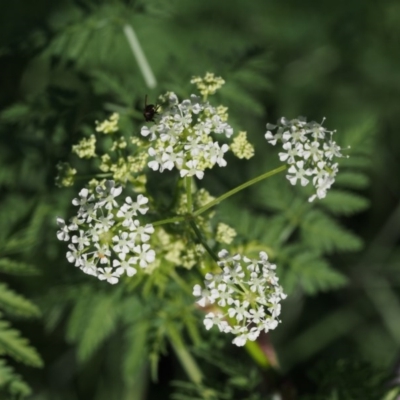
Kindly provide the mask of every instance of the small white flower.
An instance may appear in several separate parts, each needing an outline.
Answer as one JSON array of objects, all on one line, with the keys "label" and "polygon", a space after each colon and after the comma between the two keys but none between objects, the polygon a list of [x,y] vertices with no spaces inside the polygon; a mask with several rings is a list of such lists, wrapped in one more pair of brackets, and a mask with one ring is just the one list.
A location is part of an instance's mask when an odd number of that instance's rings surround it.
[{"label": "small white flower", "polygon": [[309,181],[310,180],[305,177],[311,175],[311,171],[309,169],[305,170],[304,167],[304,161],[299,161],[294,165],[293,165],[289,168],[287,178],[290,182],[294,186],[299,178],[300,181],[302,186],[306,186]]},{"label": "small white flower", "polygon": [[88,203],[94,199],[94,196],[90,194],[88,189],[84,188],[79,193],[79,195],[80,199],[77,198],[73,199],[72,204],[76,206],[78,206],[85,207]]},{"label": "small white flower", "polygon": [[211,304],[215,302],[215,300],[211,295],[211,291],[208,289],[202,289],[200,285],[196,283],[193,290],[193,294],[194,296],[200,298],[195,302],[198,304],[202,307],[204,307],[208,304]]},{"label": "small white flower", "polygon": [[263,329],[267,332],[276,328],[278,324],[278,322],[276,319],[270,318],[266,318],[263,323]]},{"label": "small white flower", "polygon": [[83,250],[86,246],[89,246],[90,242],[89,238],[85,235],[87,234],[82,230],[79,231],[79,236],[76,235],[72,236],[72,243],[77,244],[79,250]]},{"label": "small white flower", "polygon": [[104,206],[107,210],[111,210],[113,208],[119,206],[115,199],[116,197],[120,195],[122,191],[122,186],[115,187],[115,182],[111,180],[107,180],[104,184],[104,187],[100,186],[96,187],[96,191],[100,196],[99,206]]},{"label": "small white flower", "polygon": [[241,302],[237,300],[233,302],[232,306],[233,307],[228,310],[228,313],[231,318],[235,317],[238,322],[242,321],[245,317],[246,312],[248,305],[249,307],[249,302],[247,301]]},{"label": "small white flower", "polygon": [[63,219],[59,218],[57,218],[57,224],[59,225],[60,229],[61,230],[57,231],[57,238],[62,241],[68,241],[70,238],[69,232],[72,230],[77,230],[78,228],[79,227],[75,224],[73,224],[67,225]]},{"label": "small white flower", "polygon": [[123,253],[127,253],[133,248],[135,244],[133,240],[128,236],[128,232],[119,232],[119,235],[114,236],[112,239],[115,244],[113,247],[114,251],[119,254]]},{"label": "small white flower", "polygon": [[316,162],[321,161],[323,156],[323,152],[319,149],[320,143],[315,141],[313,142],[304,144],[304,149],[303,156],[306,161],[309,157],[312,157],[313,161]]},{"label": "small white flower", "polygon": [[150,239],[150,235],[154,233],[154,229],[153,225],[149,224],[145,225],[146,226],[141,226],[139,220],[135,220],[130,226],[129,228],[131,232],[129,236],[132,242],[136,242],[138,236],[141,241],[142,242],[146,242]]},{"label": "small white flower", "polygon": [[211,329],[214,325],[217,325],[219,327],[225,327],[227,324],[228,323],[222,319],[224,318],[223,314],[214,314],[213,312],[209,312],[211,313],[207,314],[203,322],[207,330]]},{"label": "small white flower", "polygon": [[101,245],[95,242],[94,246],[96,249],[93,254],[93,259],[96,260],[96,259],[102,264],[109,264],[110,259],[111,255],[111,252],[107,244]]},{"label": "small white flower", "polygon": [[344,156],[341,153],[341,149],[334,141],[333,143],[332,138],[328,143],[324,143],[323,147],[325,156],[330,160],[334,157],[338,157],[339,158]]},{"label": "small white flower", "polygon": [[154,126],[149,127],[145,125],[141,129],[141,135],[145,137],[149,136],[149,140],[153,142],[156,138],[156,134],[158,127],[157,125],[152,125]]},{"label": "small white flower", "polygon": [[162,154],[161,154],[153,148],[151,146],[148,151],[148,155],[149,153],[150,157],[154,157],[154,159],[150,161],[149,160],[148,166],[154,171],[160,170],[161,173],[163,171],[162,160]]},{"label": "small white flower", "polygon": [[99,216],[96,223],[95,224],[95,228],[100,231],[107,232],[114,224],[114,215],[111,213],[108,214]]},{"label": "small white flower", "polygon": [[75,266],[81,266],[82,264],[81,252],[77,249],[76,248],[73,244],[69,244],[68,247],[70,250],[71,251],[67,251],[66,256],[68,261],[75,264]]},{"label": "small white flower", "polygon": [[294,164],[295,162],[295,157],[299,157],[303,156],[304,152],[303,151],[303,146],[299,143],[294,146],[293,146],[291,142],[287,142],[283,144],[283,149],[287,151],[287,153],[282,152],[278,154],[280,161],[287,161],[288,164]]},{"label": "small white flower", "polygon": [[107,280],[107,282],[111,284],[115,284],[118,283],[119,278],[119,274],[115,271],[113,271],[111,267],[107,267],[105,268],[98,268],[98,276],[97,276],[99,280]]},{"label": "small white flower", "polygon": [[226,160],[224,160],[224,153],[225,153],[229,150],[229,146],[226,144],[224,144],[220,147],[217,141],[213,143],[210,143],[208,147],[206,149],[207,157],[213,164],[217,163],[220,167],[225,167],[227,164]]},{"label": "small white flower", "polygon": [[133,266],[132,268],[132,264],[135,264],[135,261],[133,257],[128,258],[130,259],[125,260],[126,256],[127,255],[123,253],[121,254],[120,255],[120,260],[114,259],[113,262],[113,267],[116,268],[116,273],[120,276],[124,273],[126,273],[128,277],[130,277],[134,276],[137,272],[137,271]]},{"label": "small white flower", "polygon": [[93,261],[89,261],[85,259],[82,264],[81,269],[83,272],[89,275],[96,276],[98,275],[98,271],[96,265]]},{"label": "small white flower", "polygon": [[190,113],[184,114],[182,112],[181,116],[180,114],[175,114],[173,118],[174,118],[174,120],[177,124],[182,126],[185,127],[189,126],[192,121],[192,117],[191,117]]},{"label": "small white flower", "polygon": [[189,169],[183,168],[181,169],[180,173],[181,177],[190,176],[188,177],[193,176],[195,175],[198,179],[202,179],[204,176],[204,171],[197,169],[198,161],[196,160],[191,160],[186,163],[186,167]]},{"label": "small white flower", "polygon": [[151,263],[155,260],[155,251],[149,247],[151,246],[147,244],[142,244],[144,245],[139,245],[134,247],[134,252],[139,254],[138,255],[137,257],[134,257],[135,263],[139,263],[140,268],[145,268]]},{"label": "small white flower", "polygon": [[125,202],[121,207],[117,213],[117,217],[123,218],[122,225],[129,227],[133,222],[133,216],[137,216],[139,213],[145,215],[149,208],[145,206],[148,202],[148,198],[139,193],[135,203],[130,197],[126,197]]},{"label": "small white flower", "polygon": [[183,162],[183,152],[181,151],[175,154],[172,146],[168,146],[165,150],[161,157],[162,167],[164,169],[172,170],[176,165],[179,169],[182,166]]}]

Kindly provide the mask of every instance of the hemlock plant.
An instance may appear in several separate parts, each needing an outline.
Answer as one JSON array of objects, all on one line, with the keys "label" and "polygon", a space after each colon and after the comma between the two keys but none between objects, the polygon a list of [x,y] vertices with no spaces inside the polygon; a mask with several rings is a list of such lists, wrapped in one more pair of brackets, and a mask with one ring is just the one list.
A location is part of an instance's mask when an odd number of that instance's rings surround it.
[{"label": "hemlock plant", "polygon": [[[279,158],[283,165],[271,171],[266,172],[215,199],[206,189],[198,188],[196,178],[200,180],[214,167],[227,167],[225,156],[230,150],[237,158],[248,159],[254,155],[254,147],[248,142],[246,132],[235,132],[228,121],[227,107],[213,106],[207,99],[225,84],[223,79],[208,73],[204,78],[196,77],[192,79],[201,95],[191,95],[189,99],[179,100],[176,94],[170,92],[160,97],[160,102],[154,110],[154,118],[142,127],[139,135],[128,138],[118,135],[119,115],[114,113],[109,119],[97,124],[95,131],[101,135],[108,135],[113,139],[110,150],[98,156],[96,152],[96,134],[82,140],[71,149],[80,159],[98,158],[100,170],[71,203],[78,208],[76,215],[67,222],[61,218],[57,219],[59,228],[57,238],[68,243],[67,260],[84,273],[111,284],[117,284],[126,280],[135,279],[137,275],[150,275],[166,261],[175,266],[192,270],[194,302],[205,311],[204,323],[206,330],[216,325],[221,332],[234,334],[234,345],[243,346],[248,341],[255,341],[260,334],[276,328],[280,321],[281,301],[286,298],[275,271],[277,266],[269,260],[266,251],[260,251],[257,257],[237,252],[234,244],[235,230],[222,222],[215,227],[211,222],[216,212],[210,210],[223,200],[252,185],[286,170],[286,178],[292,185],[313,186],[316,192],[309,198],[309,202],[324,198],[334,182],[339,167],[334,159],[342,157],[341,148],[333,141],[334,131],[329,131],[317,122],[308,122],[302,117],[291,120],[282,117],[275,126],[268,123],[265,138],[269,144],[281,146]],[[148,191],[146,185],[149,169],[158,173],[176,170],[179,175],[173,214],[158,210],[156,199]],[[57,182],[60,186],[72,186],[77,171],[66,163],[59,163]],[[195,239],[190,241],[189,229]],[[202,275],[204,283],[198,280]]]}]

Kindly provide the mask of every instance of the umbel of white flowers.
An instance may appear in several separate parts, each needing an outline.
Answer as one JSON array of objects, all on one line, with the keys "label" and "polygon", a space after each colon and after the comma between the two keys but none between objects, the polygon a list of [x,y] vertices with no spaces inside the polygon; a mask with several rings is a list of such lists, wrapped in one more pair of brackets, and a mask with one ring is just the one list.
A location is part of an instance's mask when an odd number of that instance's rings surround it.
[{"label": "umbel of white flowers", "polygon": [[[306,118],[300,117],[291,121],[283,117],[278,121],[277,125],[267,124],[267,130],[265,137],[270,144],[274,145],[278,142],[282,143],[283,151],[279,153],[280,160],[289,164],[287,178],[293,186],[298,182],[305,187],[311,180],[317,192],[309,198],[310,203],[317,197],[321,199],[325,197],[328,190],[335,181],[335,177],[338,171],[338,164],[333,161],[333,157],[344,157],[341,153],[341,149],[332,139],[333,135],[335,131],[329,131],[320,124],[315,122],[306,122]],[[271,132],[276,129],[275,135]]]},{"label": "umbel of white flowers", "polygon": [[[239,254],[230,257],[226,249],[218,253],[220,260],[218,264],[223,271],[218,274],[207,273],[205,277],[204,288],[197,284],[194,286],[193,293],[198,298],[197,303],[202,307],[213,310],[205,315],[204,324],[207,330],[216,325],[221,332],[234,334],[233,343],[241,347],[249,340],[254,341],[263,332],[275,329],[280,321],[278,319],[281,309],[280,301],[286,297],[275,273],[276,265],[269,263],[266,252],[260,252],[258,259],[253,260]],[[211,307],[214,303],[217,307]]]},{"label": "umbel of white flowers", "polygon": [[101,280],[105,280],[114,285],[124,273],[130,277],[137,273],[136,267],[145,268],[155,260],[155,252],[147,242],[154,231],[152,224],[140,225],[139,216],[146,214],[148,199],[139,193],[135,202],[129,197],[125,198],[125,203],[119,206],[116,199],[122,192],[122,187],[115,187],[115,181],[109,180],[102,186],[97,186],[95,194],[91,194],[88,189],[82,189],[79,194],[79,198],[73,199],[72,204],[79,207],[77,214],[68,224],[61,218],[56,218],[60,229],[57,233],[58,240],[69,242],[67,256],[68,261],[78,267],[85,273],[96,277]]},{"label": "umbel of white flowers", "polygon": [[154,125],[141,127],[141,135],[147,137],[153,143],[148,152],[152,160],[147,164],[152,170],[162,172],[166,169],[171,170],[176,167],[180,172],[181,177],[194,176],[202,180],[205,168],[211,168],[216,164],[223,168],[227,164],[224,155],[230,148],[227,143],[220,145],[211,134],[217,136],[221,135],[230,138],[233,133],[233,129],[226,121],[227,117],[226,108],[222,107],[215,108],[207,102],[203,102],[198,96],[191,95],[190,99],[186,99],[180,102],[174,93],[168,93],[167,105]]},{"label": "umbel of white flowers", "polygon": [[[122,275],[133,276],[138,272],[137,268],[150,270],[156,260],[156,255],[149,243],[155,227],[151,224],[142,224],[141,217],[148,212],[148,199],[140,193],[135,200],[127,196],[120,206],[117,200],[123,190],[112,180],[107,180],[94,190],[82,189],[72,202],[78,209],[77,214],[67,222],[57,217],[59,228],[57,235],[59,240],[68,242],[67,260],[86,273],[115,285]],[[204,78],[195,77],[191,82],[196,84],[204,99],[192,95],[187,99],[180,101],[174,93],[164,95],[166,106],[156,115],[152,124],[141,127],[141,135],[148,138],[148,167],[155,171],[178,169],[181,178],[194,176],[201,180],[207,168],[226,166],[225,153],[230,149],[238,157],[248,159],[254,155],[254,147],[248,142],[245,131],[233,136],[233,129],[228,123],[227,107],[213,107],[207,100],[207,96],[212,94],[223,85],[224,80],[208,73]],[[260,252],[258,259],[254,260],[238,254],[230,257],[226,249],[219,253],[221,273],[216,274],[206,273],[204,287],[196,284],[193,291],[199,305],[208,309],[203,322],[207,330],[216,325],[221,332],[234,334],[233,343],[242,347],[247,340],[255,341],[259,334],[277,328],[281,308],[280,301],[286,297],[275,273],[276,265],[269,263],[266,252]],[[272,145],[281,144],[283,149],[279,154],[279,159],[289,165],[287,177],[291,184],[305,186],[311,182],[317,191],[308,199],[324,198],[339,169],[334,157],[342,157],[341,148],[332,140],[334,131],[329,131],[317,122],[308,122],[302,117],[291,120],[282,117],[276,125],[267,124],[266,140]],[[93,137],[82,141],[74,150],[80,158],[94,157],[96,142]],[[96,132],[113,133],[118,130],[118,116],[114,115],[107,121],[97,125]],[[64,163],[59,181],[66,186],[72,185],[76,171]],[[143,148],[144,160],[142,170],[147,160],[147,149]],[[137,138],[131,138],[137,143],[142,142]],[[232,139],[231,145],[226,144]]]}]

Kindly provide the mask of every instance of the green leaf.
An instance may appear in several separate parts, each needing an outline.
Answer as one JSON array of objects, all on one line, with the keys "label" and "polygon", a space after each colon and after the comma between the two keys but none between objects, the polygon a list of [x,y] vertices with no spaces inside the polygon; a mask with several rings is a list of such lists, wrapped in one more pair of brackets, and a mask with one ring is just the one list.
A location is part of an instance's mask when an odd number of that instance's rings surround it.
[{"label": "green leaf", "polygon": [[349,187],[347,188],[362,189],[368,187],[369,183],[369,178],[366,174],[359,172],[344,171],[344,172],[340,171],[336,178],[335,183],[336,186]]},{"label": "green leaf", "polygon": [[41,315],[41,313],[38,307],[24,297],[18,294],[12,290],[8,288],[6,284],[0,282],[0,309],[4,310],[6,313],[17,316],[26,317],[37,317]]},{"label": "green leaf", "polygon": [[330,253],[336,251],[356,251],[362,249],[362,243],[361,239],[341,226],[332,218],[320,211],[315,210],[308,213],[301,222],[301,235],[305,243],[312,248],[322,252],[326,252]]},{"label": "green leaf", "polygon": [[23,103],[15,103],[0,113],[0,122],[11,123],[15,122],[19,122],[20,119],[26,117],[30,110],[29,106]]},{"label": "green leaf", "polygon": [[3,387],[12,379],[13,375],[13,368],[7,365],[5,360],[1,358],[0,359],[0,387]]},{"label": "green leaf", "polygon": [[116,327],[118,303],[110,295],[106,296],[95,296],[93,300],[90,303],[91,308],[88,319],[85,324],[85,329],[83,334],[78,343],[78,357],[81,362],[87,361],[106,339],[112,334]]},{"label": "green leaf", "polygon": [[[109,293],[96,293],[90,289],[86,295],[81,296],[75,306],[67,327],[67,340],[77,343],[77,351],[78,359],[82,362],[87,361],[99,347],[112,333],[115,330],[117,321],[118,299]],[[118,296],[120,292],[116,292]]]},{"label": "green leaf", "polygon": [[350,215],[359,212],[363,211],[369,207],[369,201],[363,197],[346,191],[331,189],[325,198],[319,201],[320,205],[328,210],[332,213],[336,215]]},{"label": "green leaf", "polygon": [[40,356],[34,348],[30,346],[28,340],[20,336],[20,332],[11,328],[9,322],[4,320],[0,320],[0,352],[7,354],[16,360],[33,367],[43,367],[43,362]]},{"label": "green leaf", "polygon": [[[30,387],[26,384],[19,375],[14,372],[13,368],[6,364],[5,360],[0,358],[0,396],[6,395],[6,393],[15,396],[20,399],[28,396],[32,394]],[[0,397],[3,399],[6,397]]]},{"label": "green leaf", "polygon": [[303,252],[290,259],[288,266],[289,268],[282,279],[282,281],[285,291],[289,294],[294,291],[294,290],[298,284],[306,294],[313,295],[317,293],[339,288],[343,286],[347,283],[347,279],[344,275],[330,267],[326,260],[319,258],[317,254],[309,252]]},{"label": "green leaf", "polygon": [[24,276],[28,276],[37,275],[39,272],[37,268],[32,265],[22,262],[15,261],[9,258],[0,258],[0,272],[12,275]]},{"label": "green leaf", "polygon": [[283,176],[279,177],[275,177],[267,180],[260,183],[254,187],[254,193],[252,196],[252,201],[257,205],[273,211],[285,211],[291,208],[292,203],[294,199],[294,193],[289,184],[285,182]]},{"label": "green leaf", "polygon": [[346,168],[358,168],[369,169],[371,165],[371,159],[369,155],[361,155],[351,154],[349,158],[344,158],[340,160],[339,165],[339,169]]},{"label": "green leaf", "polygon": [[143,371],[144,366],[144,362],[147,358],[147,354],[148,350],[147,345],[147,341],[149,325],[146,321],[140,321],[140,323],[132,324],[127,330],[124,336],[125,348],[123,362],[123,369],[124,379],[128,386],[130,385],[138,379]]}]

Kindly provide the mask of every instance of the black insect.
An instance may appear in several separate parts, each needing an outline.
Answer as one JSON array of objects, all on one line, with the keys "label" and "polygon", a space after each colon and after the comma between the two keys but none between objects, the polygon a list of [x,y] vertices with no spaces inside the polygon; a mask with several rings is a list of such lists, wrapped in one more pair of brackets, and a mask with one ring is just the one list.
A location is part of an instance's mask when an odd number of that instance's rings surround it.
[{"label": "black insect", "polygon": [[145,97],[145,106],[143,111],[143,115],[146,121],[147,122],[151,121],[155,123],[154,118],[158,113],[157,110],[158,110],[160,106],[159,105],[147,104],[147,94]]}]

